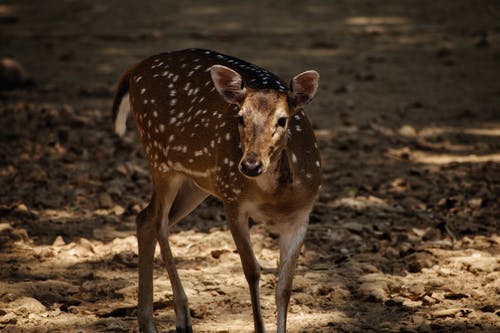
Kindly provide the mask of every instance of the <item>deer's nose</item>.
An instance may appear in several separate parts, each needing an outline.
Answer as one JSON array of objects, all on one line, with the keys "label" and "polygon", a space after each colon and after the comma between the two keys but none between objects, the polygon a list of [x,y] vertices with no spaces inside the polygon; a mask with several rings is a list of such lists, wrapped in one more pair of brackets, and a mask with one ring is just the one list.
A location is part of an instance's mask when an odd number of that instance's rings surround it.
[{"label": "deer's nose", "polygon": [[246,158],[241,161],[240,165],[240,169],[243,174],[249,177],[255,177],[261,174],[263,170],[262,169],[262,162],[257,158],[257,154],[253,153],[251,153],[246,156]]}]

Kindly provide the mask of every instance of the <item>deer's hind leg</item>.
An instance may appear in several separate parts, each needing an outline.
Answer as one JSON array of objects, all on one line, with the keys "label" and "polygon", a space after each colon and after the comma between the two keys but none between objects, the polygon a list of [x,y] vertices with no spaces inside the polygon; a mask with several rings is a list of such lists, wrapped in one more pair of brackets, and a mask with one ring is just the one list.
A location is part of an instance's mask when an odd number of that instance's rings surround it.
[{"label": "deer's hind leg", "polygon": [[172,286],[176,319],[176,332],[192,332],[192,325],[187,298],[177,271],[174,259],[168,239],[170,220],[177,220],[186,215],[197,206],[194,202],[200,203],[207,195],[195,190],[190,193],[186,187],[184,176],[175,173],[165,174],[153,174],[154,193],[150,204],[139,215],[137,221],[137,234],[139,249],[139,304],[138,317],[140,329],[144,332],[157,332],[152,319],[153,313],[153,285],[152,280],[154,252],[157,240],[159,242],[162,256]]}]

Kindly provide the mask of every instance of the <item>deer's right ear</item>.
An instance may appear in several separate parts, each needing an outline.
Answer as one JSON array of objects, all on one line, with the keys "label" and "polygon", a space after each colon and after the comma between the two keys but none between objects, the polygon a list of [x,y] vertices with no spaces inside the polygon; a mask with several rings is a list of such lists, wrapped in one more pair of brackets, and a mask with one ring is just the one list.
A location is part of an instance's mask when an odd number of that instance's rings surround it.
[{"label": "deer's right ear", "polygon": [[245,98],[246,94],[246,89],[243,84],[241,76],[237,72],[227,67],[220,65],[213,65],[210,69],[211,77],[216,89],[219,93],[227,102],[231,104],[235,104],[241,106]]}]

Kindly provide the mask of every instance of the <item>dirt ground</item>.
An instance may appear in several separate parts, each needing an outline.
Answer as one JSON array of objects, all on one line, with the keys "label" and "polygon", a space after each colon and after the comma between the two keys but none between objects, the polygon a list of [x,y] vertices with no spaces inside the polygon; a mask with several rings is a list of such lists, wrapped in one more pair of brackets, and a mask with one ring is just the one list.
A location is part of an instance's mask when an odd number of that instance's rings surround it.
[{"label": "dirt ground", "polygon": [[[10,56],[24,66],[34,86],[0,93],[0,326],[1,332],[136,332],[137,250],[134,217],[146,203],[151,191],[147,165],[133,129],[122,139],[112,134],[110,108],[114,86],[121,71],[134,62],[160,51],[197,47],[213,49],[251,61],[288,79],[302,70],[315,69],[321,73],[321,88],[307,111],[316,129],[324,166],[324,185],[313,215],[296,276],[289,311],[289,332],[499,332],[500,322],[500,196],[500,5],[498,1],[429,0],[249,1],[53,1],[8,0],[0,2],[0,57]],[[173,230],[171,241],[193,314],[195,332],[252,332],[250,301],[237,254],[218,201],[210,198]],[[261,280],[263,310],[268,330],[275,330],[274,292],[278,238],[266,225],[256,224],[251,228],[255,251],[265,270]],[[175,326],[171,289],[159,255],[155,262],[155,318],[162,331],[169,331]]]}]

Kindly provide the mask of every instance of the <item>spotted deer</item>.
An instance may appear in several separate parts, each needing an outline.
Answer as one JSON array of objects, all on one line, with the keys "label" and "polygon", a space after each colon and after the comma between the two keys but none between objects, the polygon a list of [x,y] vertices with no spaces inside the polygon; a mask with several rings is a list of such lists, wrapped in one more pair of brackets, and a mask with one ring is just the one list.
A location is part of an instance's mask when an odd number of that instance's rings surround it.
[{"label": "spotted deer", "polygon": [[313,97],[317,91],[319,74],[311,69],[295,76],[288,88],[280,78],[266,70],[239,59],[208,50],[190,49],[155,55],[131,67],[122,74],[113,104],[113,120],[115,131],[122,136],[125,132],[127,115],[132,110],[140,139],[148,159],[154,189],[150,203],[136,218],[139,257],[138,320],[140,330],[144,332],[158,332],[153,320],[153,260],[155,248],[158,241],[172,287],[176,320],[176,332],[192,332],[192,324],[187,297],[178,274],[168,239],[169,228],[195,209],[207,196],[212,195],[222,202],[230,231],[239,253],[250,292],[255,332],[265,332],[259,297],[260,266],[254,254],[249,234],[248,218],[277,226],[280,233],[280,256],[276,292],[277,332],[286,332],[286,319],[295,267],[306,232],[309,216],[320,187],[321,177],[320,157],[312,128],[302,109]]}]

